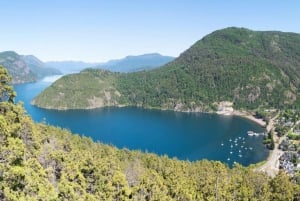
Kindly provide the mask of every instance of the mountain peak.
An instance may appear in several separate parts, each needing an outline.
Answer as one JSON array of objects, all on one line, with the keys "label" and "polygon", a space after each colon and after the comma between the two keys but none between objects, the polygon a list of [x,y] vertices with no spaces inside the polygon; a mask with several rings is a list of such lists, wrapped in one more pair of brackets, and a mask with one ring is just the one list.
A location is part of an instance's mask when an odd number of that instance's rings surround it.
[{"label": "mountain peak", "polygon": [[[279,32],[254,31],[243,28],[231,27],[213,32],[197,42],[172,62],[158,69],[154,70],[123,74],[108,74],[110,79],[102,73],[91,72],[79,75],[93,83],[104,91],[110,91],[112,99],[108,103],[115,105],[129,105],[160,108],[182,111],[211,111],[219,102],[228,101],[233,102],[235,108],[245,108],[249,109],[264,108],[300,107],[300,95],[298,90],[300,86],[300,45],[300,34],[294,34]],[[47,107],[63,105],[65,109],[69,108],[68,101],[73,100],[70,106],[73,109],[80,107],[77,103],[90,102],[82,99],[95,100],[98,94],[89,93],[83,88],[84,84],[79,81],[76,86],[76,93],[81,92],[90,96],[83,95],[77,100],[72,99],[72,95],[69,86],[73,83],[68,83],[69,79],[60,79],[58,88],[55,82],[51,89],[45,91],[34,100],[36,104],[43,107],[46,103]],[[57,100],[58,89],[66,96],[70,93],[70,97],[61,100]],[[109,84],[104,82],[99,84],[99,79],[106,79]],[[105,89],[106,86],[113,86],[113,89]],[[99,100],[105,98],[101,96]],[[87,105],[88,108],[93,106]]]}]

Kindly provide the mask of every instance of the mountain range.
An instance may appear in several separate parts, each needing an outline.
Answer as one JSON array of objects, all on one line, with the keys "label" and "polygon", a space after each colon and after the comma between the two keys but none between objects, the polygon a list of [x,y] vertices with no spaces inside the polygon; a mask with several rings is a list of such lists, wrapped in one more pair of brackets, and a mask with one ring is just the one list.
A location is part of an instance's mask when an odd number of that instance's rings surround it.
[{"label": "mountain range", "polygon": [[132,56],[127,56],[120,59],[110,60],[106,62],[100,63],[91,63],[79,61],[55,61],[45,62],[46,66],[54,68],[59,69],[65,74],[69,74],[71,73],[78,72],[86,68],[94,68],[105,69],[114,72],[134,72],[144,70],[148,70],[159,67],[173,60],[175,57],[165,56],[161,55],[157,53],[151,53],[147,54]]},{"label": "mountain range", "polygon": [[139,106],[147,108],[156,108],[180,111],[209,111],[216,110],[218,103],[222,101],[229,101],[233,103],[235,108],[253,109],[262,108],[300,108],[299,90],[300,86],[300,34],[275,31],[255,31],[243,28],[231,27],[216,31],[204,37],[189,48],[173,61],[159,68],[153,70],[130,73],[114,73],[103,70],[87,69],[78,74],[62,77],[33,100],[33,104],[43,108],[62,109],[87,109],[108,106]]},{"label": "mountain range", "polygon": [[4,66],[8,69],[9,74],[13,77],[13,84],[20,83],[33,82],[38,80],[47,76],[63,74],[70,74],[79,72],[86,68],[99,68],[108,70],[116,72],[132,72],[151,69],[159,67],[170,61],[174,59],[173,57],[163,56],[157,53],[153,53],[134,56],[128,56],[121,59],[111,60],[102,63],[98,62],[93,63],[89,62],[77,61],[52,61],[44,62],[39,59],[33,55],[20,55],[13,51],[7,51],[3,52],[0,52],[0,64]]},{"label": "mountain range", "polygon": [[34,56],[32,55],[20,55],[13,51],[6,51],[4,52],[0,52],[0,64],[6,67],[9,73],[12,77],[13,78],[12,82],[15,84],[18,83],[33,82],[46,76],[61,74],[61,73],[58,69],[46,67],[44,63]]},{"label": "mountain range", "polygon": [[165,56],[161,55],[157,53],[149,53],[151,54],[146,54],[135,56],[128,56],[124,58],[116,60],[111,60],[105,63],[101,64],[97,66],[99,68],[108,70],[114,72],[132,72],[145,70],[149,70],[162,66],[167,63],[175,59],[173,58],[175,57]]}]

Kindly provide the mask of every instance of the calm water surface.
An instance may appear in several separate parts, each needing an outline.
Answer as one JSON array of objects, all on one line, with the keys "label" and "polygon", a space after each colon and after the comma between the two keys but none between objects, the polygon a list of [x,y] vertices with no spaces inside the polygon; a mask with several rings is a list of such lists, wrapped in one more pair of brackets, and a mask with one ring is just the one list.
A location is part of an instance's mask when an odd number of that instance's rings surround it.
[{"label": "calm water surface", "polygon": [[124,108],[109,108],[90,110],[81,110],[61,111],[41,109],[31,105],[30,102],[38,93],[51,84],[46,80],[35,83],[23,84],[14,86],[18,96],[16,100],[24,102],[24,105],[28,113],[37,122],[41,122],[44,118],[48,124],[70,129],[72,132],[91,137],[93,140],[115,145],[120,148],[136,149],[156,153],[160,155],[166,154],[171,157],[176,157],[180,159],[197,160],[201,159],[218,160],[228,163],[230,166],[235,161],[244,165],[258,162],[263,160],[268,156],[268,152],[262,144],[262,137],[251,137],[247,136],[247,131],[263,132],[264,130],[258,125],[251,121],[235,116],[222,116],[214,114],[194,113],[182,113],[169,111],[149,110],[130,107]]}]

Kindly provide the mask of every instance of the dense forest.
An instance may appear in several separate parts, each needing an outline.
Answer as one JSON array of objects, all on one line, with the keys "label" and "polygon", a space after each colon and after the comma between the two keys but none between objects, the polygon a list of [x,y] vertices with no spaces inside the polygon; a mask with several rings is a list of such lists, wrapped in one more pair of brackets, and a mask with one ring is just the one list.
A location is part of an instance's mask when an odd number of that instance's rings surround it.
[{"label": "dense forest", "polygon": [[24,110],[21,104],[13,104],[15,94],[12,87],[8,85],[10,79],[5,68],[0,66],[0,188],[0,200],[8,201],[19,200],[120,200],[148,200],[176,200],[180,201],[213,200],[300,200],[300,186],[294,183],[285,173],[281,172],[273,178],[269,177],[264,172],[256,172],[250,167],[243,167],[238,164],[231,168],[221,162],[204,160],[195,162],[183,161],[153,154],[116,148],[99,142],[94,142],[89,138],[76,135],[65,129],[53,127],[43,123],[34,123]]},{"label": "dense forest", "polygon": [[197,42],[173,61],[158,69],[132,73],[113,73],[102,70],[87,69],[78,74],[65,76],[44,91],[32,102],[39,107],[59,109],[82,109],[116,105],[115,106],[129,105],[183,111],[210,111],[215,110],[219,102],[224,101],[234,102],[234,108],[242,108],[247,110],[259,108],[300,108],[299,92],[300,84],[300,34],[271,31],[254,31],[242,28],[226,28],[209,34]]}]

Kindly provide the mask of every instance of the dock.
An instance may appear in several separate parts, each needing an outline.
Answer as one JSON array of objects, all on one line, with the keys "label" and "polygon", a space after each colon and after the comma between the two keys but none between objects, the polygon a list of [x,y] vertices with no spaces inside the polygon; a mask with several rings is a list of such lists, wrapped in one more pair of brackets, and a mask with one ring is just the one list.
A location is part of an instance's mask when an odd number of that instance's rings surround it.
[{"label": "dock", "polygon": [[267,134],[263,132],[261,133],[257,133],[253,131],[247,131],[247,135],[250,136],[260,136],[260,135],[264,136]]}]

